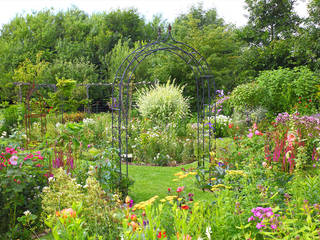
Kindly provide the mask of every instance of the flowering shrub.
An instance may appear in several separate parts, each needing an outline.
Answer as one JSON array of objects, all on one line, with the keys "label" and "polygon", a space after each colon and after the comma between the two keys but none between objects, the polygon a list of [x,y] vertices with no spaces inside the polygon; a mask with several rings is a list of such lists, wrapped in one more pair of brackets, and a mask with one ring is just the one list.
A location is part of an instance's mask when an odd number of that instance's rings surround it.
[{"label": "flowering shrub", "polygon": [[317,140],[320,135],[320,119],[310,116],[299,116],[299,114],[294,114],[290,115],[287,113],[283,113],[278,115],[274,124],[275,130],[268,134],[268,141],[265,147],[265,157],[270,165],[277,163],[281,165],[281,170],[292,173],[296,169],[302,169],[316,164],[319,160],[319,150],[317,144]]},{"label": "flowering shrub", "polygon": [[[214,130],[215,130],[215,136],[218,137],[224,137],[228,136],[228,132],[229,124],[230,124],[232,120],[230,117],[222,115],[217,115],[215,118],[214,116],[209,118],[209,122],[204,125],[206,125],[210,128]],[[215,124],[215,128],[214,126]]]},{"label": "flowering shrub", "polygon": [[265,229],[269,228],[273,230],[276,230],[278,227],[279,223],[279,219],[280,215],[278,214],[274,214],[272,208],[268,208],[258,207],[251,210],[253,214],[253,215],[249,217],[248,222],[255,222],[256,224],[256,228],[260,230],[261,229]]},{"label": "flowering shrub", "polygon": [[3,233],[15,227],[17,217],[22,215],[24,211],[29,210],[35,214],[39,214],[41,210],[39,194],[41,190],[47,183],[47,179],[45,176],[47,169],[45,165],[44,159],[40,152],[24,154],[20,149],[15,149],[10,147],[6,147],[5,152],[0,153],[0,208],[2,209],[0,215],[0,233]]},{"label": "flowering shrub", "polygon": [[100,239],[98,240],[104,239],[100,236],[90,236],[89,233],[88,228],[85,227],[85,219],[82,217],[80,217],[82,210],[81,204],[73,204],[71,208],[64,209],[60,211],[57,211],[55,216],[50,215],[45,222],[48,227],[50,227],[53,236],[55,240],[72,240],[76,239],[83,240],[91,240]]},{"label": "flowering shrub", "polygon": [[84,227],[87,228],[90,233],[95,234],[103,234],[108,239],[112,238],[117,235],[117,221],[115,217],[117,209],[119,206],[118,202],[119,200],[117,196],[107,192],[103,191],[98,181],[93,177],[95,174],[93,167],[90,171],[89,175],[84,186],[77,183],[76,180],[69,175],[61,168],[52,170],[54,177],[49,178],[49,187],[44,188],[41,195],[42,200],[43,214],[44,217],[55,215],[57,211],[61,213],[61,209],[67,209],[75,203],[81,203],[84,220]]}]

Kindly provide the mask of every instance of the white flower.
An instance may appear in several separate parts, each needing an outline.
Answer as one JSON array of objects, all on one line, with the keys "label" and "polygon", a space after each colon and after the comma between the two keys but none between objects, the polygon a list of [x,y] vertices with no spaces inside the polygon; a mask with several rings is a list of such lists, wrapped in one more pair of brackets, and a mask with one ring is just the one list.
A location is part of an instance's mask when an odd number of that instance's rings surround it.
[{"label": "white flower", "polygon": [[206,229],[206,235],[208,238],[208,240],[211,240],[211,232],[212,234],[211,228],[209,225]]},{"label": "white flower", "polygon": [[42,190],[42,192],[48,192],[49,191],[49,187],[45,186]]},{"label": "white flower", "polygon": [[26,216],[31,215],[31,213],[28,209],[27,211],[24,211],[24,215]]},{"label": "white flower", "polygon": [[49,177],[48,180],[50,183],[53,179],[54,182],[54,178],[53,177]]},{"label": "white flower", "polygon": [[84,125],[89,126],[87,125],[93,124],[96,122],[92,119],[90,118],[86,118],[84,119],[83,120]]}]

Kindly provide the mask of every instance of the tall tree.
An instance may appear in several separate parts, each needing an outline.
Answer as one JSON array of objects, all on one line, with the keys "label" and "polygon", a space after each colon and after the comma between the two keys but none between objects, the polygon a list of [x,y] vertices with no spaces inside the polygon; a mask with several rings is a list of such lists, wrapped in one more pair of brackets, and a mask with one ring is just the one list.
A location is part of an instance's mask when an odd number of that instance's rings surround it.
[{"label": "tall tree", "polygon": [[249,13],[249,19],[248,23],[247,30],[252,41],[257,44],[268,45],[274,40],[283,39],[289,38],[296,29],[299,24],[300,20],[298,16],[294,10],[294,5],[297,0],[245,0],[247,5],[246,7]]}]

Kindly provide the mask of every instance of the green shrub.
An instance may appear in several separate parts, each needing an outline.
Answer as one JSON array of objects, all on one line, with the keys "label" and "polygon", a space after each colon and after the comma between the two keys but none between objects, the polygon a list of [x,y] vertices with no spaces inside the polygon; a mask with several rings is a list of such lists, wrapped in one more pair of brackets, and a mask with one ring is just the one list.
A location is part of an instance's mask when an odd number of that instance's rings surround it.
[{"label": "green shrub", "polygon": [[263,97],[266,91],[265,87],[260,85],[256,82],[250,82],[252,83],[243,84],[236,87],[231,94],[229,102],[234,107],[236,111],[242,111],[246,109],[252,109],[257,107],[261,105],[263,105]]},{"label": "green shrub", "polygon": [[166,85],[157,85],[149,89],[145,89],[139,93],[137,104],[140,114],[145,118],[147,118],[158,124],[174,122],[183,118],[188,115],[189,109],[189,100],[182,95],[183,87],[176,86],[175,84],[168,81]]},{"label": "green shrub", "polygon": [[229,100],[236,110],[251,109],[262,107],[266,108],[270,112],[276,113],[285,112],[292,112],[297,111],[303,114],[311,114],[316,112],[319,107],[319,101],[317,95],[317,86],[320,82],[320,78],[313,72],[306,67],[297,67],[292,70],[287,68],[283,69],[263,71],[256,80],[257,81],[251,83],[240,85],[234,89]]},{"label": "green shrub", "polygon": [[[316,100],[317,88],[316,86],[320,83],[320,78],[313,72],[306,67],[297,67],[292,70],[288,68],[262,72],[256,80],[259,87],[267,89],[259,96],[266,96],[260,99],[264,101],[259,105],[265,106],[271,112],[277,113],[284,112],[292,112],[297,110],[301,113],[306,114],[314,113],[319,106]],[[302,105],[298,104],[306,103]]]},{"label": "green shrub", "polygon": [[0,133],[6,132],[5,136],[9,136],[12,132],[13,129],[18,127],[18,125],[22,122],[24,114],[24,106],[21,104],[15,104],[7,107],[2,110],[2,117],[0,125]]}]

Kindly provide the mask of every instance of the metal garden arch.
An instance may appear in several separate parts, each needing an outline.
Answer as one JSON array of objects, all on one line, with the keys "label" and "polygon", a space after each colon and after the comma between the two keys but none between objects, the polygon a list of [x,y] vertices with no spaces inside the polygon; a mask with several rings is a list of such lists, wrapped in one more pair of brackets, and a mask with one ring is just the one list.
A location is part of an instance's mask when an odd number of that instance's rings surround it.
[{"label": "metal garden arch", "polygon": [[[172,37],[171,30],[171,26],[169,25],[167,34],[164,38],[159,30],[157,40],[140,47],[135,50],[125,58],[119,67],[116,73],[112,88],[112,147],[118,149],[120,173],[120,178],[123,171],[121,163],[126,163],[126,174],[128,177],[128,141],[129,105],[130,97],[129,90],[133,75],[139,64],[147,57],[159,51],[165,51],[175,55],[182,59],[192,70],[196,82],[197,94],[196,100],[197,108],[197,156],[198,166],[204,166],[205,162],[210,160],[210,150],[215,147],[215,140],[213,144],[211,139],[215,137],[216,118],[215,113],[212,109],[217,109],[214,102],[216,92],[214,79],[208,64],[198,51],[185,43],[177,41]],[[206,130],[205,125],[209,125]]]}]

